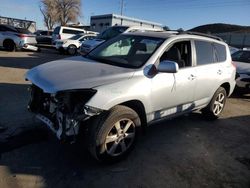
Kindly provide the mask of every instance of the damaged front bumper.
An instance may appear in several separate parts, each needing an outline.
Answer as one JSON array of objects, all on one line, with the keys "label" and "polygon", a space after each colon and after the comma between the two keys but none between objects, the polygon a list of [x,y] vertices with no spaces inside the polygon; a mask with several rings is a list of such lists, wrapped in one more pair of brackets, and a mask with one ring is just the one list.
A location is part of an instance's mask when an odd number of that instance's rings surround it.
[{"label": "damaged front bumper", "polygon": [[[96,93],[92,90],[78,90],[61,92],[57,94],[52,94],[44,93],[41,89],[36,86],[32,85],[31,89],[30,87],[31,96],[28,108],[31,112],[35,113],[37,118],[47,125],[48,128],[56,135],[59,140],[70,140],[67,138],[75,138],[79,133],[80,125],[85,121],[92,117],[100,114],[103,110],[95,108],[85,105],[88,100]],[[71,142],[75,140],[76,139],[71,139]]]}]

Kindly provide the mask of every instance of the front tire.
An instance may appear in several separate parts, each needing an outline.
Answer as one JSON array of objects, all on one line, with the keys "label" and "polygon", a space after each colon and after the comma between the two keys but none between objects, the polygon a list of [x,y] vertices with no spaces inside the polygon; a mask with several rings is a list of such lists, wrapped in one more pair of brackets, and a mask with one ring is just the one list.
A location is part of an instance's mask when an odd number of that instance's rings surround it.
[{"label": "front tire", "polygon": [[226,91],[223,87],[219,87],[215,93],[212,99],[206,108],[203,109],[202,112],[208,119],[213,120],[218,119],[221,115],[224,109],[226,101],[227,95]]},{"label": "front tire", "polygon": [[136,138],[137,134],[137,129],[141,124],[140,119],[137,113],[132,109],[125,106],[118,105],[114,107],[106,113],[102,114],[94,120],[93,124],[89,124],[90,128],[88,135],[88,148],[90,152],[98,161],[103,162],[115,162],[121,159],[127,155],[132,149],[135,143]]},{"label": "front tire", "polygon": [[67,51],[69,55],[75,55],[77,51],[77,47],[74,45],[69,45]]}]

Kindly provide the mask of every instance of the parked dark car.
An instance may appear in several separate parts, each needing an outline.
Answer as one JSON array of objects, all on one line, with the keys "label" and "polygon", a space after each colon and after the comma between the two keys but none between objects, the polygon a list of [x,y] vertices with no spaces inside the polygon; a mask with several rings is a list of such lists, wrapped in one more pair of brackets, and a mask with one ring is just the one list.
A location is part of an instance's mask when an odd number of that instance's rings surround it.
[{"label": "parked dark car", "polygon": [[49,31],[44,30],[40,31],[35,32],[36,36],[37,43],[40,44],[52,44],[52,35],[53,31]]}]

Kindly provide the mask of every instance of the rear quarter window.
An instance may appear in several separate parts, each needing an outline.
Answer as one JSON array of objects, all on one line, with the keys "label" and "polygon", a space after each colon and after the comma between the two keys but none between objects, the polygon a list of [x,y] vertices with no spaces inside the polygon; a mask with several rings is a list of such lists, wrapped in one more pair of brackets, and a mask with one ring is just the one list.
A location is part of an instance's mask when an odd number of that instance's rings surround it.
[{"label": "rear quarter window", "polygon": [[226,49],[225,45],[215,43],[213,44],[216,58],[216,62],[222,62],[226,60]]}]

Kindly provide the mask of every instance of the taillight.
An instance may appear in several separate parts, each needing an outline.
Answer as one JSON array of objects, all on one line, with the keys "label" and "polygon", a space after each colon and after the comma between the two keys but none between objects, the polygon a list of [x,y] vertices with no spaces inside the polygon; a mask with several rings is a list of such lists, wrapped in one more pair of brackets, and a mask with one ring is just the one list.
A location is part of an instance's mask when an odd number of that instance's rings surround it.
[{"label": "taillight", "polygon": [[231,60],[231,64],[236,68],[236,64],[232,61]]},{"label": "taillight", "polygon": [[17,34],[15,35],[21,38],[24,38],[29,36],[25,34],[24,34]]}]

